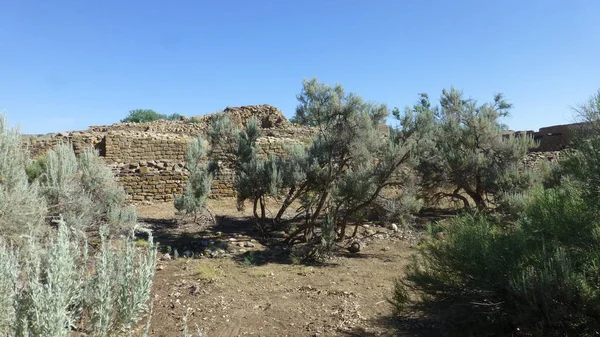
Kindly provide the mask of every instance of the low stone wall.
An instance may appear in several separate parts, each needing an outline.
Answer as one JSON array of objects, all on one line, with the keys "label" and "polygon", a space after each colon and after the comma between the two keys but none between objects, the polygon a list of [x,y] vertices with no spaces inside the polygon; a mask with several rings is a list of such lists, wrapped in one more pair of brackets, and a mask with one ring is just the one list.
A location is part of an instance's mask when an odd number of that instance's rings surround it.
[{"label": "low stone wall", "polygon": [[528,136],[533,137],[538,144],[537,148],[534,151],[542,152],[559,151],[570,147],[574,137],[577,133],[585,130],[586,123],[574,123],[572,124],[558,125],[541,128],[536,132],[532,130],[526,131],[509,131],[505,132],[505,136],[512,135],[520,137],[521,136]]},{"label": "low stone wall", "polygon": [[125,164],[121,163],[111,165],[112,168],[118,180],[130,197],[133,202],[150,201],[169,201],[173,199],[173,195],[182,194],[187,178],[187,174],[183,167],[183,163],[174,161],[164,160],[157,161],[156,160]]},{"label": "low stone wall", "polygon": [[[157,121],[149,123],[120,123],[108,126],[92,126],[88,130],[29,136],[24,136],[24,146],[28,147],[33,157],[43,154],[60,142],[70,142],[78,155],[87,147],[95,148],[112,168],[124,188],[134,202],[172,201],[174,195],[182,194],[188,177],[184,162],[189,142],[199,135],[205,135],[214,115],[213,114],[179,121]],[[235,125],[244,126],[250,116],[257,116],[261,128],[258,143],[261,150],[259,156],[264,158],[270,154],[285,156],[290,145],[307,144],[315,133],[315,129],[295,125],[288,122],[280,111],[267,105],[226,108],[223,113],[227,114]],[[546,160],[554,160],[559,156],[558,152],[547,153],[545,152],[560,150],[567,146],[573,130],[579,124],[571,124],[542,128],[539,132],[529,131],[514,132],[509,130],[505,135],[532,136],[541,144],[537,150],[545,153],[530,154],[523,160],[527,166]],[[221,174],[213,181],[211,198],[234,197],[234,173],[231,167],[221,167]],[[223,154],[215,153],[217,162],[222,159]]]},{"label": "low stone wall", "polygon": [[71,143],[76,154],[80,155],[85,148],[93,148],[99,151],[101,156],[104,156],[104,134],[93,132],[77,131],[79,132],[65,132],[43,135],[25,135],[23,138],[23,144],[29,151],[32,158],[34,158],[45,153],[60,143]]},{"label": "low stone wall", "polygon": [[107,162],[128,163],[134,163],[138,161],[165,160],[175,160],[184,161],[188,145],[192,138],[183,136],[165,135],[145,133],[127,133],[119,132],[117,133],[108,133],[105,138],[105,157]]}]

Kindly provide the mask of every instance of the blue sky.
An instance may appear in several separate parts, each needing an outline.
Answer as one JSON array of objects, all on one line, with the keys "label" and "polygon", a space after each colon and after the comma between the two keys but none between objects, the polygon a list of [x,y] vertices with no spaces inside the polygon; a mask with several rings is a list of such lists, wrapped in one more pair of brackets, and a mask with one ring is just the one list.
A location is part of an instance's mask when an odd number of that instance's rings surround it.
[{"label": "blue sky", "polygon": [[314,77],[331,84],[337,83],[369,100],[402,107],[416,102],[418,93],[427,92],[434,98],[452,85],[479,101],[489,101],[494,93],[501,92],[514,104],[511,116],[503,121],[515,130],[536,129],[542,126],[573,122],[571,107],[585,101],[600,88],[600,0],[445,1],[354,0],[252,1],[112,1],[50,1],[6,0],[0,2],[0,107],[12,125],[18,124],[24,133],[43,133],[84,129],[91,125],[113,124],[126,116],[130,109],[149,108],[165,114],[178,113],[190,116],[211,113],[229,106],[271,104],[281,109],[287,117],[293,116],[303,79]]}]

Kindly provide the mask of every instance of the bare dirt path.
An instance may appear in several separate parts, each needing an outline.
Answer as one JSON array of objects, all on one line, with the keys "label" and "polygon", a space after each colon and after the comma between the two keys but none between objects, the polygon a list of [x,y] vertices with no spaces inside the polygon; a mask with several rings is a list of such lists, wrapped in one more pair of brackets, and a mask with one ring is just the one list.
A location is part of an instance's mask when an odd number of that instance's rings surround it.
[{"label": "bare dirt path", "polygon": [[[173,222],[174,210],[171,204],[162,204],[138,206],[139,219],[159,230],[158,240],[170,245],[180,245],[179,255],[194,253],[194,258],[179,258],[159,262],[154,289],[154,311],[151,337],[181,336],[184,316],[188,311],[188,321],[191,333],[198,326],[206,337],[226,336],[417,336],[417,334],[400,330],[390,304],[386,301],[392,294],[393,280],[400,276],[414,249],[404,233],[397,233],[382,227],[361,228],[361,233],[373,237],[359,254],[341,253],[324,265],[312,266],[291,263],[270,247],[264,246],[249,234],[246,222],[239,220],[248,215],[235,210],[233,201],[220,201],[211,203],[213,211],[221,223],[214,228],[202,229],[193,225],[178,226]],[[220,244],[220,254],[212,257],[208,248],[198,247],[198,242],[201,247],[211,243]],[[177,238],[183,234],[189,242],[185,248]],[[204,250],[205,257],[195,253]]]}]

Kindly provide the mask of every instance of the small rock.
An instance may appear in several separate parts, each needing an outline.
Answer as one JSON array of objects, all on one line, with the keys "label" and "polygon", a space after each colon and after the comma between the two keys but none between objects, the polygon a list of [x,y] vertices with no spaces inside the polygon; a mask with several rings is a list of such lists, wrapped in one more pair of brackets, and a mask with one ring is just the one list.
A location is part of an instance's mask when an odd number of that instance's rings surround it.
[{"label": "small rock", "polygon": [[274,237],[279,238],[285,238],[287,234],[286,233],[285,231],[274,231],[272,233],[271,231],[271,235]]},{"label": "small rock", "polygon": [[250,242],[246,242],[244,245],[244,247],[250,248],[255,247],[255,244]]},{"label": "small rock", "polygon": [[395,232],[399,231],[398,230],[398,227],[396,223],[392,223],[389,228]]},{"label": "small rock", "polygon": [[235,242],[238,240],[235,238],[229,238],[228,240],[231,242]]},{"label": "small rock", "polygon": [[218,258],[219,252],[215,250],[210,252],[210,257],[216,258],[217,256]]},{"label": "small rock", "polygon": [[164,268],[164,266],[162,265],[158,265],[156,269],[159,270],[163,270]]},{"label": "small rock", "polygon": [[385,247],[384,246],[383,251],[389,251],[390,249],[390,247]]},{"label": "small rock", "polygon": [[352,242],[352,243],[348,248],[348,250],[352,253],[357,253],[361,250],[361,246],[360,243],[355,241],[356,242]]},{"label": "small rock", "polygon": [[223,233],[221,231],[217,231],[219,232],[216,232],[217,237],[218,236],[222,236]]},{"label": "small rock", "polygon": [[165,253],[162,257],[161,259],[165,261],[170,261],[172,259],[169,253]]},{"label": "small rock", "polygon": [[366,224],[363,224],[362,227],[367,229],[370,228],[370,225]]}]

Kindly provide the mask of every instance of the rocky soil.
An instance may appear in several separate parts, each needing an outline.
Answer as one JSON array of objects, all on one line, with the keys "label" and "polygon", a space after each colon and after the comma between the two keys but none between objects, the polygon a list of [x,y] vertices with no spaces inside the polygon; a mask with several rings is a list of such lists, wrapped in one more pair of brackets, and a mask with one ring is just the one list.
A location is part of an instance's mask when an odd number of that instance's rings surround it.
[{"label": "rocky soil", "polygon": [[183,223],[175,221],[175,211],[170,203],[137,206],[141,220],[154,229],[163,248],[158,266],[154,289],[154,311],[151,336],[180,336],[186,314],[190,331],[195,331],[196,326],[207,336],[424,336],[428,331],[425,327],[404,324],[396,319],[387,300],[391,295],[394,279],[401,276],[419,238],[419,234],[407,229],[371,224],[359,227],[358,236],[362,250],[354,255],[342,246],[333,257],[318,265],[305,265],[293,260],[278,243],[288,234],[283,231],[274,232],[270,241],[255,235],[247,213],[235,211],[235,200],[212,201],[211,208],[216,218],[216,224],[208,226],[190,222]]}]

